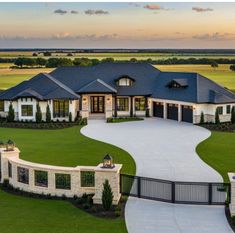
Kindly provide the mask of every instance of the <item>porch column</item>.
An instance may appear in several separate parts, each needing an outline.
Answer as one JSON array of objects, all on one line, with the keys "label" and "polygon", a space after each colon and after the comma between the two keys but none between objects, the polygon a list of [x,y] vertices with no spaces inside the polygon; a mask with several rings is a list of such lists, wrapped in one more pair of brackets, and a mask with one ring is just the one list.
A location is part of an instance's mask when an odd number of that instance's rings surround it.
[{"label": "porch column", "polygon": [[133,117],[133,97],[131,95],[130,99],[131,103],[130,104],[130,117]]},{"label": "porch column", "polygon": [[114,117],[117,117],[117,97],[115,94],[114,99]]},{"label": "porch column", "polygon": [[145,96],[145,116],[148,117],[149,117],[149,109],[148,102],[148,98],[149,97]]}]

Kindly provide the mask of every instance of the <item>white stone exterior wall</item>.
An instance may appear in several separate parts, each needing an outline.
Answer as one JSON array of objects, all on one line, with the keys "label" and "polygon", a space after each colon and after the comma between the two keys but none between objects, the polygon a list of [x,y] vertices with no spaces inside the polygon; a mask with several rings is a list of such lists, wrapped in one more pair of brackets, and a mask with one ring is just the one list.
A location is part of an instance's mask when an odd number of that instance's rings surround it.
[{"label": "white stone exterior wall", "polygon": [[[68,121],[70,117],[60,118],[54,118],[53,115],[53,100],[43,101],[38,101],[34,98],[20,98],[18,99],[12,102],[12,103],[15,113],[15,120],[24,121],[36,121],[36,106],[38,102],[41,109],[42,115],[42,120],[46,121],[46,110],[48,104],[51,112],[51,119],[55,121],[57,120],[61,121],[65,120]],[[69,103],[69,112],[71,112],[73,121],[76,118],[79,105],[78,102],[80,101],[76,100],[70,100]],[[22,116],[21,106],[23,105],[32,105],[33,107],[33,115],[31,116]],[[4,108],[5,112],[0,115],[6,117],[8,114],[9,106],[11,102],[9,101],[4,101]]]},{"label": "white stone exterior wall", "polygon": [[[68,197],[73,197],[74,195],[81,196],[85,193],[90,194],[95,194],[94,199],[94,203],[99,204],[101,203],[102,194],[103,188],[103,184],[106,179],[108,180],[112,189],[114,195],[113,204],[117,204],[119,200],[120,196],[120,186],[119,182],[120,172],[122,165],[117,164],[113,169],[108,169],[102,168],[102,163],[97,166],[85,166],[69,167],[53,166],[41,164],[34,163],[22,160],[19,157],[19,152],[18,148],[15,148],[14,151],[5,151],[5,147],[0,149],[1,161],[1,171],[2,175],[1,182],[8,178],[10,184],[14,187],[28,192],[42,194],[49,194],[53,196],[60,196],[64,195]],[[56,173],[65,174],[69,174],[71,178],[71,189],[56,189],[55,176]],[[81,187],[81,171],[91,171],[95,172],[95,187]],[[35,171],[46,171],[48,174],[48,187],[44,187],[35,185],[35,179],[34,175]],[[27,184],[18,181],[17,167],[26,168],[29,172],[29,183]],[[10,162],[12,166],[12,177],[9,177],[8,166],[8,162]]]},{"label": "white stone exterior wall", "polygon": [[231,185],[231,201],[229,207],[231,216],[235,216],[235,173],[228,173],[229,180]]}]

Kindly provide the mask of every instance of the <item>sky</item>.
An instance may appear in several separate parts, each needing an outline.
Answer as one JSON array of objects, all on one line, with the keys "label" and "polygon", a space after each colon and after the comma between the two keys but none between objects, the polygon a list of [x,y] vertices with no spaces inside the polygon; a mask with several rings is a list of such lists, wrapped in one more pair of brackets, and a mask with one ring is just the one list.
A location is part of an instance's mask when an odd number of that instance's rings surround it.
[{"label": "sky", "polygon": [[0,48],[156,48],[231,48],[235,49],[235,3],[206,3],[200,2],[196,3],[169,3],[165,2],[155,3],[130,3],[126,2],[122,3],[95,3],[0,3]]}]

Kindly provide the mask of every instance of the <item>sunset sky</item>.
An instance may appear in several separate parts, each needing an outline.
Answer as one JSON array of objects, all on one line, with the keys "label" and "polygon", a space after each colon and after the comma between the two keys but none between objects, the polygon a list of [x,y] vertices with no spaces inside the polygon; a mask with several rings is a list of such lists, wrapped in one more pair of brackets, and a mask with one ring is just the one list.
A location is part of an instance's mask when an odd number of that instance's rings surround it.
[{"label": "sunset sky", "polygon": [[0,48],[47,48],[51,47],[56,48],[235,48],[235,3],[202,3],[197,3],[0,3]]}]

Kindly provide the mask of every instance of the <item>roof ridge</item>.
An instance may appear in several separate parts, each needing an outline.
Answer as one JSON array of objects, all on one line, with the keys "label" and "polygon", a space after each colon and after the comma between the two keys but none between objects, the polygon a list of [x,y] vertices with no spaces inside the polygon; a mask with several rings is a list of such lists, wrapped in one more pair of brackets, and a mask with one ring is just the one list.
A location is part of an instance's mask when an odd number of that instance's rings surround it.
[{"label": "roof ridge", "polygon": [[54,77],[47,73],[42,73],[42,74],[58,85],[58,86],[62,88],[71,94],[76,96],[79,97],[79,95],[77,95],[74,91],[64,84],[58,80],[54,78]]},{"label": "roof ridge", "polygon": [[98,78],[97,80],[96,78],[96,80],[108,88],[114,91],[114,92],[118,91],[116,89],[112,87],[108,84],[102,80]]}]

